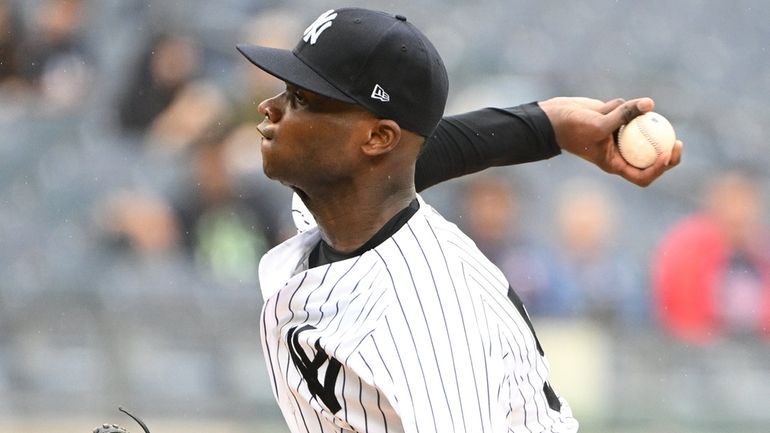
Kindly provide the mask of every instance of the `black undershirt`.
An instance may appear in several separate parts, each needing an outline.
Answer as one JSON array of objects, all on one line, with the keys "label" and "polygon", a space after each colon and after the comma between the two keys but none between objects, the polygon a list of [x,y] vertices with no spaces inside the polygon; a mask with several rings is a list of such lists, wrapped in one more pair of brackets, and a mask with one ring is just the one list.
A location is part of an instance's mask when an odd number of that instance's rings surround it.
[{"label": "black undershirt", "polygon": [[548,159],[561,153],[550,121],[538,104],[534,102],[510,108],[487,108],[463,114],[443,118],[432,135],[428,137],[416,164],[415,185],[418,192],[444,181],[480,171],[490,167],[512,165]]},{"label": "black undershirt", "polygon": [[395,215],[371,238],[363,245],[354,251],[346,253],[335,250],[321,239],[311,252],[308,261],[309,267],[312,268],[332,263],[361,255],[365,252],[376,247],[397,232],[419,209],[419,203],[417,199],[413,199],[408,206],[400,211]]}]

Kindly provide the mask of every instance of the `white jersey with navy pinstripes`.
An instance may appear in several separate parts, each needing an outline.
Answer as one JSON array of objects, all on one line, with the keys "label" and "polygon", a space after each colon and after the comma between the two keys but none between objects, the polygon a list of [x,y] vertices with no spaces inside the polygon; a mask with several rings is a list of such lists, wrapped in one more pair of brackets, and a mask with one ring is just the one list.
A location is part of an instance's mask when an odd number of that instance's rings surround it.
[{"label": "white jersey with navy pinstripes", "polygon": [[308,269],[308,254],[321,238],[317,228],[310,228],[269,251],[260,262],[260,279],[265,301],[261,319],[262,342],[274,394],[292,433],[360,433],[576,432],[578,425],[565,401],[556,396],[547,381],[548,366],[526,315],[502,273],[480,253],[472,241],[418,197],[421,208],[396,233],[374,248],[352,258]]}]

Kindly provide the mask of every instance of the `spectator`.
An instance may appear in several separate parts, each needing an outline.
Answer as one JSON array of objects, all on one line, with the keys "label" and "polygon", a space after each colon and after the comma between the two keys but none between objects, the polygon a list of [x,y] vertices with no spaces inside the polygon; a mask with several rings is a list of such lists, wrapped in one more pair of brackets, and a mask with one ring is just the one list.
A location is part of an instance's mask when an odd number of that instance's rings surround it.
[{"label": "spectator", "polygon": [[666,330],[683,341],[699,344],[708,344],[722,338],[751,336],[770,339],[770,241],[767,224],[763,222],[763,205],[758,185],[750,174],[734,169],[718,176],[709,187],[705,195],[705,206],[701,211],[685,218],[671,229],[661,241],[653,265],[654,290],[657,297],[657,312]]},{"label": "spectator", "polygon": [[555,280],[562,277],[564,273],[557,270],[555,260],[545,247],[530,239],[521,224],[520,193],[508,179],[488,174],[474,176],[466,185],[462,197],[462,206],[464,213],[464,229],[483,253],[499,266],[523,301],[532,316],[565,316],[571,307],[571,294],[566,292],[557,292],[553,289],[566,285]]},{"label": "spectator", "polygon": [[0,88],[19,85],[21,80],[21,68],[19,56],[19,46],[21,42],[21,27],[17,13],[12,3],[7,0],[0,0],[0,60]]},{"label": "spectator", "polygon": [[0,122],[22,118],[28,109],[34,97],[31,87],[22,74],[21,55],[22,51],[23,29],[18,11],[14,3],[7,0],[0,0]]},{"label": "spectator", "polygon": [[119,118],[121,126],[125,131],[142,134],[150,127],[155,119],[167,108],[171,105],[174,99],[184,87],[196,77],[200,67],[200,56],[198,47],[194,40],[180,35],[169,35],[163,34],[152,39],[144,52],[132,81],[119,105]]},{"label": "spectator", "polygon": [[38,92],[43,101],[42,107],[53,110],[72,108],[82,104],[91,87],[94,74],[90,56],[82,37],[82,31],[85,14],[82,0],[46,0],[35,11],[35,26],[34,37],[26,43],[23,53],[23,74]]},{"label": "spectator", "polygon": [[98,207],[96,216],[106,242],[117,248],[135,252],[139,256],[155,257],[174,251],[178,245],[179,237],[179,225],[167,201],[153,192],[121,190],[113,193]]},{"label": "spectator", "polygon": [[[279,241],[280,231],[274,223],[271,206],[274,201],[265,196],[264,192],[245,182],[253,183],[255,179],[251,177],[241,184],[240,177],[244,162],[257,158],[259,154],[253,136],[255,125],[246,124],[213,129],[192,148],[191,178],[185,185],[189,185],[176,202],[176,210],[182,225],[183,245],[201,269],[223,282],[238,282],[256,284],[258,258]],[[261,161],[248,165],[255,170],[261,167]]]},{"label": "spectator", "polygon": [[554,280],[565,284],[552,290],[561,293],[570,293],[574,298],[574,313],[609,326],[628,324],[637,324],[645,319],[649,310],[649,299],[644,293],[639,271],[633,260],[615,244],[615,227],[616,209],[611,195],[596,182],[573,179],[568,181],[558,200],[556,219],[557,223],[558,244],[555,249],[561,264],[556,268],[566,273]]},{"label": "spectator", "polygon": [[126,92],[119,108],[120,124],[125,131],[142,137],[153,152],[163,154],[175,154],[199,139],[217,118],[221,118],[226,110],[226,98],[222,90],[213,83],[198,77],[201,66],[201,54],[197,43],[194,39],[177,34],[164,34],[153,39],[146,50],[133,82]]},{"label": "spectator", "polygon": [[187,84],[177,94],[169,106],[156,117],[147,133],[147,143],[153,152],[161,154],[173,155],[191,145],[203,135],[209,128],[213,127],[214,122],[225,114],[227,108],[224,94],[219,87],[210,82],[199,80]]}]

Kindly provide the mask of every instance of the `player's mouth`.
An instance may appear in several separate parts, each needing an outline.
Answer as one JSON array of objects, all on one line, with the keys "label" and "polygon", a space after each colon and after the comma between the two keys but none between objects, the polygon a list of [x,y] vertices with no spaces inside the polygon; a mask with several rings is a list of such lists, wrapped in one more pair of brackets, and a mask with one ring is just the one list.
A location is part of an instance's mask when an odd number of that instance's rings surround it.
[{"label": "player's mouth", "polygon": [[257,126],[257,130],[262,137],[266,139],[271,140],[272,138],[272,133],[266,125],[262,124],[261,124]]},{"label": "player's mouth", "polygon": [[257,130],[259,133],[263,138],[263,139],[272,140],[273,138],[274,131],[273,131],[265,125],[261,124],[257,126]]}]

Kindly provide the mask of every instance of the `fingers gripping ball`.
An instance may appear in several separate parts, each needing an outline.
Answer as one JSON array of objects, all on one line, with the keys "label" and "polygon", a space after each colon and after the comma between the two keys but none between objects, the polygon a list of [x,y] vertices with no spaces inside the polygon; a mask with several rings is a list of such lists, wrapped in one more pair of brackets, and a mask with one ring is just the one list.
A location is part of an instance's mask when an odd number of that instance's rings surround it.
[{"label": "fingers gripping ball", "polygon": [[652,165],[660,154],[670,152],[675,144],[676,138],[675,132],[670,122],[660,114],[653,112],[648,112],[633,119],[627,124],[621,127],[618,134],[618,147],[621,155],[628,163],[638,168],[644,169]]}]

